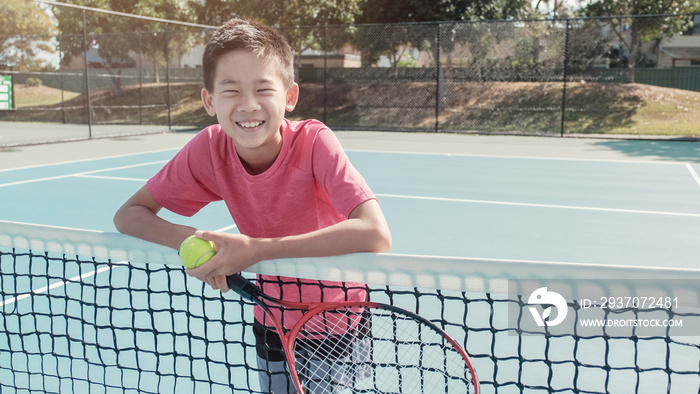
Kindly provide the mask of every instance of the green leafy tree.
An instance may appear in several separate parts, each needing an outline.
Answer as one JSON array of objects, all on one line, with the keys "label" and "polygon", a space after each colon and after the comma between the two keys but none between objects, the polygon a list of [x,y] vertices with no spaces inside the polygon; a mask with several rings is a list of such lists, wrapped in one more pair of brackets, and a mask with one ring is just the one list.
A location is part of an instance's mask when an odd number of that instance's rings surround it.
[{"label": "green leafy tree", "polygon": [[252,19],[279,28],[287,28],[301,26],[310,26],[344,24],[354,24],[356,16],[359,12],[359,3],[364,0],[236,0],[229,1],[220,0],[189,0],[188,5],[192,16],[198,23],[218,26],[233,17],[242,17]]},{"label": "green leafy tree", "polygon": [[[639,54],[639,49],[642,42],[678,35],[692,26],[692,17],[688,15],[669,15],[673,14],[688,14],[700,11],[700,3],[696,0],[598,0],[584,8],[584,14],[588,16],[624,16],[611,18],[612,30],[629,55],[628,70],[628,76],[629,82],[634,83],[635,79],[635,71]],[[666,16],[653,16],[645,17],[645,15],[665,15]]]},{"label": "green leafy tree", "polygon": [[527,19],[542,19],[546,18],[557,19],[561,19],[573,17],[582,6],[582,4],[590,2],[590,0],[533,0],[530,4],[530,9],[526,8],[524,15]]},{"label": "green leafy tree", "polygon": [[529,5],[529,0],[408,0],[400,2],[392,0],[368,0],[361,3],[361,15],[357,21],[361,23],[399,23],[403,22],[454,21],[501,20],[516,18],[522,15]]},{"label": "green leafy tree", "polygon": [[[369,0],[362,3],[358,23],[382,23],[471,21],[490,20],[504,20],[517,18],[523,15],[529,4],[527,0],[407,0],[400,3],[392,0]],[[370,33],[357,37],[356,44],[363,53],[365,63],[375,61],[383,54],[390,59],[401,59],[395,54],[399,48],[409,45],[422,50],[428,50],[437,46],[438,35],[434,29],[409,26],[402,27],[397,26],[387,32],[391,39],[384,43],[376,43],[377,34]],[[451,55],[456,45],[467,42],[473,38],[468,28],[449,28],[440,33],[440,48],[447,56],[448,75],[452,62]],[[486,47],[492,44],[484,42],[478,45]],[[388,36],[383,33],[380,37],[384,40]]]},{"label": "green leafy tree", "polygon": [[243,13],[240,9],[238,0],[226,1],[228,0],[189,0],[186,7],[189,11],[189,17],[191,21],[196,23],[215,26],[219,26],[234,16],[244,17]]},{"label": "green leafy tree", "polygon": [[277,28],[285,35],[294,49],[302,51],[310,47],[316,46],[323,40],[322,29],[305,27],[315,27],[327,25],[351,25],[355,23],[355,18],[359,11],[358,0],[241,0],[231,1],[209,0],[191,0],[189,4],[198,23],[218,26],[232,17],[245,17]]},{"label": "green leafy tree", "polygon": [[20,70],[38,70],[46,67],[48,62],[48,56],[39,56],[43,54],[47,55],[57,52],[51,40],[56,34],[55,22],[34,2],[30,0],[0,0],[0,65],[10,66]]},{"label": "green leafy tree", "polygon": [[[355,19],[359,11],[359,3],[364,0],[237,0],[230,1],[214,0],[190,0],[189,5],[194,18],[198,23],[218,26],[232,17],[245,17],[275,27],[285,36],[294,50],[300,53],[310,48],[320,49],[325,45],[325,50],[339,47],[349,41]],[[345,29],[334,28],[332,34],[327,35],[324,29],[319,27],[325,25],[346,25]]]},{"label": "green leafy tree", "polygon": [[[150,61],[153,65],[154,74],[158,82],[158,66],[164,66],[169,59],[165,58],[166,50],[171,57],[177,53],[181,53],[201,41],[201,31],[175,26],[169,26],[161,22],[116,15],[102,12],[86,12],[87,48],[96,48],[103,61],[101,65],[111,75],[116,94],[121,95],[121,75],[123,67],[130,65],[127,57],[130,51],[137,53]],[[173,0],[81,0],[73,2],[84,6],[154,18],[176,20],[185,20],[189,17],[188,10],[180,6],[180,2]],[[72,8],[54,6],[53,10],[58,22],[58,26],[62,34],[59,40],[61,50],[64,55],[63,64],[67,63],[72,57],[86,57],[83,30],[83,12]]]},{"label": "green leafy tree", "polygon": [[[324,44],[328,47],[322,49],[328,50],[333,47],[339,47],[347,41],[356,17],[359,12],[358,0],[239,0],[240,10],[244,15],[261,22],[278,28],[286,37],[292,47],[300,54],[308,49],[321,49]],[[325,30],[320,27],[325,25],[344,25],[349,27],[340,31],[336,28],[330,38],[333,42],[326,42]]]}]

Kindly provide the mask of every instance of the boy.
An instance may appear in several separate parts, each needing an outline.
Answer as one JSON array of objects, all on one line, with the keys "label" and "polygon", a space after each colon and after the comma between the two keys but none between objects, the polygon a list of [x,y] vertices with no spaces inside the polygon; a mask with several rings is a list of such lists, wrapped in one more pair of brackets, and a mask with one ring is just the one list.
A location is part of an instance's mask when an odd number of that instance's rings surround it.
[{"label": "boy", "polygon": [[[235,19],[226,23],[214,33],[203,54],[204,87],[201,94],[204,107],[209,115],[216,116],[219,124],[207,127],[197,135],[157,174],[119,209],[114,218],[115,225],[119,231],[176,249],[185,238],[193,234],[216,243],[219,252],[206,264],[186,272],[224,292],[228,291],[226,276],[246,269],[259,261],[278,258],[329,256],[354,252],[382,252],[389,249],[391,242],[388,226],[375,197],[360,175],[349,162],[333,133],[319,121],[290,122],[284,118],[285,111],[292,111],[297,103],[299,88],[294,81],[293,52],[282,36],[270,28],[250,21]],[[338,300],[363,300],[367,296],[364,286],[324,282],[326,286],[322,291],[318,281],[261,276],[257,277],[263,291],[275,297],[308,302]],[[202,231],[168,222],[156,215],[162,207],[179,214],[190,216],[215,199],[225,201],[240,234],[228,234]],[[264,314],[256,307],[254,328],[258,345],[274,342],[275,334],[264,325]],[[283,375],[260,374],[264,392],[287,392],[288,383]],[[281,360],[278,356],[259,351],[259,367],[265,371],[280,368]],[[288,328],[294,324],[294,316],[282,316],[282,324]]]}]

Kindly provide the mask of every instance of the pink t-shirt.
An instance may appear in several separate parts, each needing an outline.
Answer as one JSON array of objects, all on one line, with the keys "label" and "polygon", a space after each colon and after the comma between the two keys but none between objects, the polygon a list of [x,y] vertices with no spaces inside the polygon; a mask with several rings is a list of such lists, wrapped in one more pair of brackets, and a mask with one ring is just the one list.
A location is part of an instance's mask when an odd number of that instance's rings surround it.
[{"label": "pink t-shirt", "polygon": [[[164,168],[148,181],[147,186],[154,199],[166,209],[185,216],[193,215],[210,202],[224,200],[240,232],[252,237],[279,237],[306,233],[332,225],[346,219],[356,206],[375,197],[362,177],[349,161],[333,132],[317,120],[294,122],[285,120],[281,126],[282,148],[273,165],[261,175],[251,175],[244,169],[231,138],[217,125],[209,126],[196,135]],[[262,290],[267,294],[287,300],[309,302],[343,300],[365,300],[366,294],[362,285],[323,281],[323,292],[318,281],[265,276],[261,275]],[[285,313],[284,324],[289,329],[301,314]],[[255,317],[262,322],[263,313],[256,307]]]}]

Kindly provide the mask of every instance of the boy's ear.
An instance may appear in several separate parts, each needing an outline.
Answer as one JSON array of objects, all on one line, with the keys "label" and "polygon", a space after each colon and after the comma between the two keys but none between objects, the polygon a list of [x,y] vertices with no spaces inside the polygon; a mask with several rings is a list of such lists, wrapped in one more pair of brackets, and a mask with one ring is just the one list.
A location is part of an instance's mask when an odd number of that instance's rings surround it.
[{"label": "boy's ear", "polygon": [[289,112],[293,111],[297,103],[299,96],[299,88],[298,84],[294,83],[287,92],[287,96],[285,109]]},{"label": "boy's ear", "polygon": [[202,88],[201,92],[201,96],[203,104],[204,107],[207,113],[211,116],[216,116],[216,112],[213,106],[212,101],[213,97],[208,91],[206,88]]}]

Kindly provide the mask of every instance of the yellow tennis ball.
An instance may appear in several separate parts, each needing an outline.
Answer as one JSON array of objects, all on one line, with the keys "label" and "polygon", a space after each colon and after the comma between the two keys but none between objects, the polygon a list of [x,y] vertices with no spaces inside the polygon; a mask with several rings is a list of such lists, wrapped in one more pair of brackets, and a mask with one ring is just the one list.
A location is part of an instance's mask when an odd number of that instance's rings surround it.
[{"label": "yellow tennis ball", "polygon": [[184,266],[188,268],[196,268],[207,262],[217,251],[215,244],[211,241],[207,241],[192,235],[183,241],[180,247],[179,256]]}]

